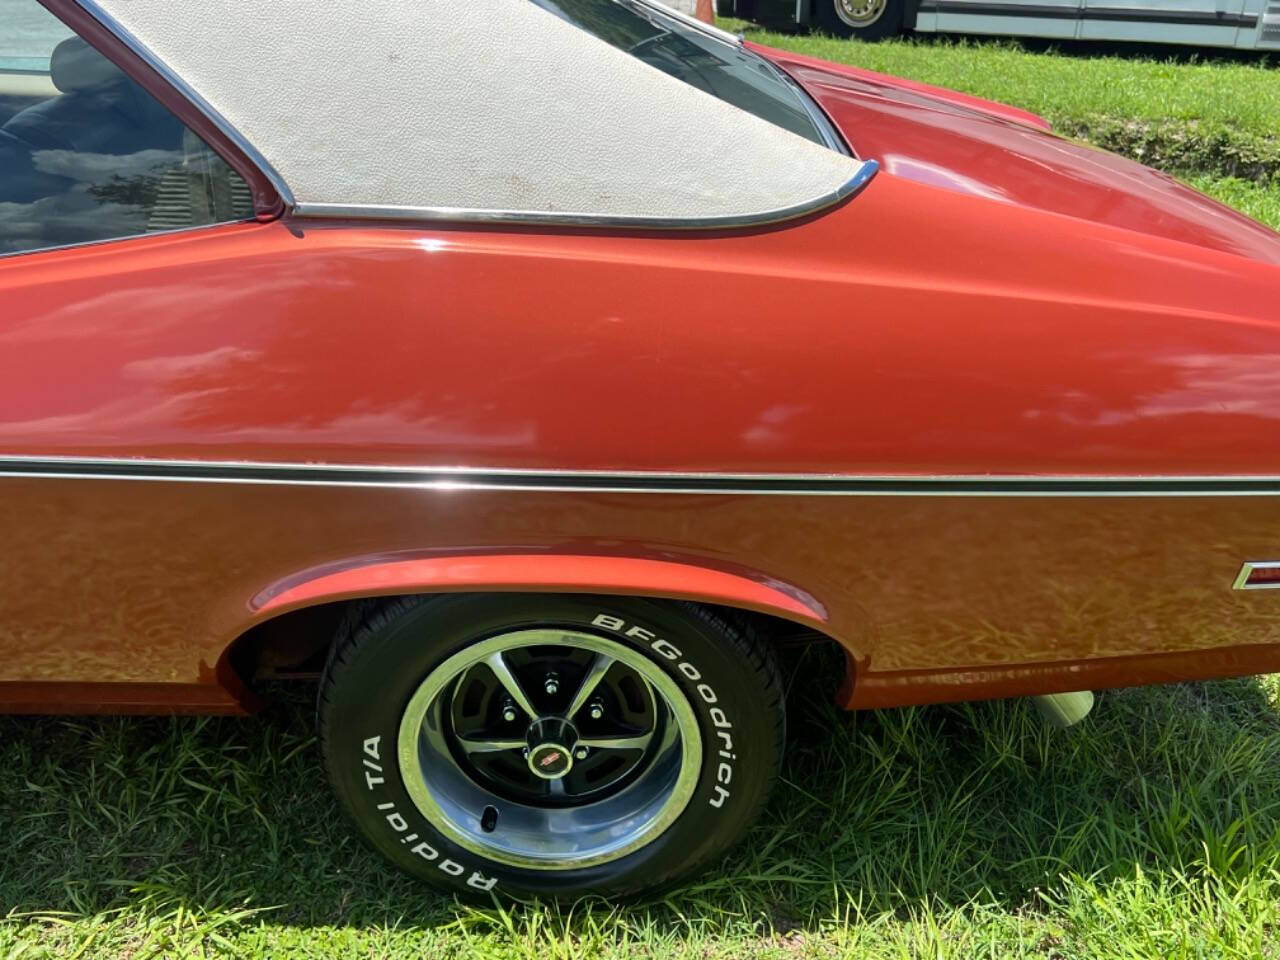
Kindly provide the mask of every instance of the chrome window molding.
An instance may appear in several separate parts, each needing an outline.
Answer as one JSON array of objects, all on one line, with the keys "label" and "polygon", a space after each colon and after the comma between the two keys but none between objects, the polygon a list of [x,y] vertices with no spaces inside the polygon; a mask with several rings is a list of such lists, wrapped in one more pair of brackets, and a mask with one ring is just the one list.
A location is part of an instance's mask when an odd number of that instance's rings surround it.
[{"label": "chrome window molding", "polygon": [[680,23],[735,48],[756,61],[770,71],[793,90],[821,135],[826,146],[839,153],[853,156],[829,119],[813,100],[806,90],[784,70],[766,58],[745,48],[745,37],[740,34],[734,34],[690,16],[657,0],[625,0],[635,6],[642,7],[660,18],[666,18]]},{"label": "chrome window molding", "polygon": [[259,223],[255,218],[243,218],[235,220],[227,220],[181,227],[89,240],[14,251],[0,252],[0,261],[10,258],[22,257],[56,251],[68,251],[160,237],[171,237],[200,232],[219,227],[253,224]]},{"label": "chrome window molding", "polygon": [[[286,181],[261,153],[225,117],[94,0],[76,0],[81,7],[172,86],[227,137],[262,174],[277,192],[285,206],[285,215],[305,219],[342,219],[572,227],[625,228],[661,230],[712,230],[748,228],[774,224],[820,212],[853,196],[873,178],[879,167],[874,161],[865,161],[846,183],[833,191],[787,207],[738,215],[683,218],[594,214],[570,212],[343,204],[339,203],[298,203]],[[719,41],[741,48],[741,38],[649,0],[632,0],[658,14],[686,24]],[[830,124],[823,116],[823,137],[831,137]],[[837,137],[831,146],[847,154]]]},{"label": "chrome window molding", "polygon": [[294,219],[343,219],[470,223],[527,226],[561,226],[599,228],[625,228],[663,230],[719,230],[765,226],[799,218],[825,210],[854,196],[869,183],[879,169],[876,161],[866,159],[849,179],[834,191],[791,206],[747,214],[686,218],[633,215],[613,215],[572,212],[500,210],[441,207],[418,207],[324,203],[301,203],[294,208],[292,215]]},{"label": "chrome window molding", "polygon": [[712,24],[707,23],[664,4],[656,0],[631,0],[635,5],[644,7],[661,16],[681,23],[704,34],[734,47],[741,47],[745,44],[743,37],[724,30]]},{"label": "chrome window molding", "polygon": [[778,74],[781,79],[791,87],[799,98],[808,115],[823,137],[825,144],[834,151],[849,156],[856,156],[840,135],[836,127],[801,84],[785,71],[768,61],[764,61]]},{"label": "chrome window molding", "polygon": [[172,70],[94,0],[76,0],[79,6],[175,89],[202,114],[259,170],[276,191],[287,210],[293,208],[295,201],[292,192],[281,175],[251,143],[218,111],[181,77]]},{"label": "chrome window molding", "polygon": [[305,486],[372,487],[450,491],[489,491],[700,494],[715,495],[975,497],[1207,497],[1280,496],[1280,476],[1122,476],[942,475],[932,476],[886,475],[557,470],[450,466],[418,466],[102,458],[0,456],[0,478],[123,480]]}]

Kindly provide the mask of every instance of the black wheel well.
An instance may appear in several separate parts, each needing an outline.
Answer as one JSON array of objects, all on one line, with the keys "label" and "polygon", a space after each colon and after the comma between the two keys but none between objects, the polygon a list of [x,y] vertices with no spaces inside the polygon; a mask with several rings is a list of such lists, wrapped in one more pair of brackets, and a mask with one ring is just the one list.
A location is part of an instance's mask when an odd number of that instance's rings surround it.
[{"label": "black wheel well", "polygon": [[[284,613],[251,628],[233,641],[222,658],[251,690],[262,682],[281,680],[316,680],[321,675],[330,649],[352,607],[368,603],[368,597],[319,604]],[[783,652],[815,646],[829,646],[839,649],[839,644],[828,635],[786,619],[731,606],[703,604],[710,609]],[[397,597],[386,597],[379,600],[394,601]]]}]

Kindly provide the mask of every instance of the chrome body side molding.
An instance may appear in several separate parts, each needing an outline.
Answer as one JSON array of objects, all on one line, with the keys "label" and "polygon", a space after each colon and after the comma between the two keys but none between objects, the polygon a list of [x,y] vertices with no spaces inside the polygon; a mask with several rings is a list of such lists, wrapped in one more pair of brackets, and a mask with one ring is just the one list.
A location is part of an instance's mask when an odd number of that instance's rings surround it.
[{"label": "chrome body side molding", "polygon": [[1280,496],[1280,477],[1144,476],[888,476],[817,474],[678,473],[653,471],[565,471],[429,466],[343,465],[307,463],[0,456],[0,478],[87,479],[357,487],[385,487],[448,491],[499,490],[538,492],[645,493],[724,495],[959,497],[1203,497]]}]

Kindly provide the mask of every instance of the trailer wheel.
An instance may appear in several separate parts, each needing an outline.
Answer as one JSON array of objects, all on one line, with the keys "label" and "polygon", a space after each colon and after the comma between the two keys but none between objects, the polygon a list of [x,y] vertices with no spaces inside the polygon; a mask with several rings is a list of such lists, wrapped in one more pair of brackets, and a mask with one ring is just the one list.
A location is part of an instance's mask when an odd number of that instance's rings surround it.
[{"label": "trailer wheel", "polygon": [[815,0],[818,24],[825,30],[836,35],[872,41],[886,38],[901,33],[904,17],[905,0]]}]

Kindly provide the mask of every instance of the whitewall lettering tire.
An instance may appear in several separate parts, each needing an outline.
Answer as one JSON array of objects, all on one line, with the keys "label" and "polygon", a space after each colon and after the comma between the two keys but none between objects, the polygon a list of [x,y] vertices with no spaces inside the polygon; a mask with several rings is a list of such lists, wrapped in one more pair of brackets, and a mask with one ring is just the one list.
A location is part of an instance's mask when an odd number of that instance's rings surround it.
[{"label": "whitewall lettering tire", "polygon": [[711,610],[691,604],[634,598],[479,594],[372,601],[355,608],[334,649],[320,689],[319,712],[322,749],[338,799],[371,845],[404,870],[461,895],[566,898],[590,894],[621,897],[667,885],[726,851],[756,818],[776,778],[784,734],[781,686],[771,649]]}]

